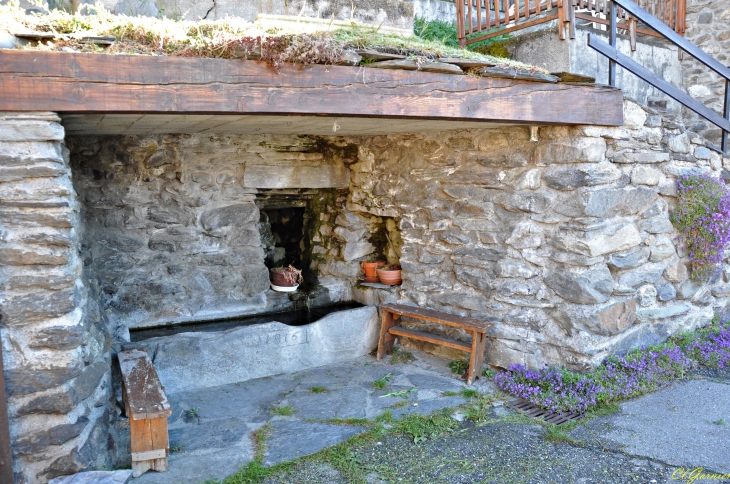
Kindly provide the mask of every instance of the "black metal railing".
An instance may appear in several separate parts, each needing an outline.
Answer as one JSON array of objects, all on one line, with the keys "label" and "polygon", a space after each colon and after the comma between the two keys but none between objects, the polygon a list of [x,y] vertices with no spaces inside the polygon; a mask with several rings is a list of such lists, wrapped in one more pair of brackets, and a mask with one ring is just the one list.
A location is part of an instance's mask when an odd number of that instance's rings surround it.
[{"label": "black metal railing", "polygon": [[[703,51],[697,46],[677,33],[648,12],[629,0],[612,0],[609,30],[610,45],[589,34],[588,45],[609,59],[609,84],[615,87],[615,68],[617,64],[645,81],[717,126],[722,130],[721,150],[726,154],[730,154],[728,150],[728,135],[730,131],[730,69]],[[648,26],[725,79],[725,86],[724,107],[722,116],[655,74],[620,52],[616,47],[616,6],[619,6],[642,23]]]}]

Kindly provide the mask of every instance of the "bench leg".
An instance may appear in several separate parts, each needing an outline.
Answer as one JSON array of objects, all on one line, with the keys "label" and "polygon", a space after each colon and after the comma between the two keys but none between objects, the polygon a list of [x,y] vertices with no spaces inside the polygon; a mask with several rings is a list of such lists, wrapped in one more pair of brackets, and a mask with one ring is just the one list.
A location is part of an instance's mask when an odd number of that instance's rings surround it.
[{"label": "bench leg", "polygon": [[149,470],[163,472],[168,470],[168,463],[169,447],[167,417],[136,420],[130,419],[130,441],[133,476],[138,477]]},{"label": "bench leg", "polygon": [[377,354],[377,360],[380,361],[385,354],[390,354],[392,350],[395,336],[389,333],[389,329],[395,325],[395,319],[393,314],[387,311],[381,310],[381,318],[382,322]]},{"label": "bench leg", "polygon": [[474,331],[472,334],[472,343],[469,367],[467,373],[467,384],[470,385],[474,382],[474,380],[480,376],[481,368],[483,364],[484,357],[484,353],[486,346],[486,334]]}]

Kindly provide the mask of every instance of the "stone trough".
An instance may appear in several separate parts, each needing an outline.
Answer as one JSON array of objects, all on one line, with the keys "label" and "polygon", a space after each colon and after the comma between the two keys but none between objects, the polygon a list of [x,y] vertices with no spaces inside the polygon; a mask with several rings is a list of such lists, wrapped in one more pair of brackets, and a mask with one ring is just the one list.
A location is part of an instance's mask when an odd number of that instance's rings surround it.
[{"label": "stone trough", "polygon": [[233,329],[215,332],[189,332],[151,338],[138,342],[123,344],[124,349],[145,348],[151,356],[159,376],[168,393],[172,393],[199,388],[211,387],[296,371],[349,360],[367,354],[376,347],[379,331],[379,320],[376,306],[366,306],[332,313],[315,322],[302,326],[290,326],[277,322],[238,327]]}]

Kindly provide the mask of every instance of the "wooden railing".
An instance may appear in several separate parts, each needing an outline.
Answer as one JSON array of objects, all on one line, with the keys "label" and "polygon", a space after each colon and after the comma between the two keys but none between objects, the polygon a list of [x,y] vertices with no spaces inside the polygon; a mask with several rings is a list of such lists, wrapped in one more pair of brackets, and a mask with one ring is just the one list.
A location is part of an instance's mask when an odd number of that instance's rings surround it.
[{"label": "wooden railing", "polygon": [[[575,23],[577,19],[592,22],[597,29],[602,25],[608,26],[610,22],[610,0],[456,0],[457,20],[457,33],[462,47],[477,42],[554,20],[558,20],[558,30],[560,38],[575,38]],[[638,4],[680,35],[685,35],[686,0],[639,0]],[[659,36],[654,30],[645,26],[623,9],[617,8],[617,28],[623,30],[630,36],[632,48],[635,49],[636,33]]]}]

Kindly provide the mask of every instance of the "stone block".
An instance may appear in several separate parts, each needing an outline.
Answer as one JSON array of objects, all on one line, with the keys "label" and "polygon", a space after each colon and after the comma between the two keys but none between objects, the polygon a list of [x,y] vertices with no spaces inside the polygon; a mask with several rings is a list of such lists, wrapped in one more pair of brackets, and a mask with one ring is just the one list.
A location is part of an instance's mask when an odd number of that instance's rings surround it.
[{"label": "stone block", "polygon": [[539,165],[564,164],[567,163],[599,163],[605,160],[606,146],[606,141],[602,138],[573,138],[564,140],[550,141],[543,141],[538,143],[533,155],[533,160]]},{"label": "stone block", "polygon": [[171,208],[166,210],[158,209],[150,209],[147,214],[150,221],[162,224],[183,224],[188,225],[191,221],[191,216],[185,213],[182,209]]},{"label": "stone block", "polygon": [[614,288],[614,281],[607,266],[599,264],[589,269],[583,270],[576,269],[556,270],[548,273],[544,279],[545,284],[561,297],[567,301],[579,304],[593,304],[602,303],[608,300]]},{"label": "stone block", "polygon": [[657,194],[654,190],[644,187],[606,188],[584,193],[577,193],[569,198],[563,203],[555,205],[555,210],[564,215],[574,217],[599,217],[603,218],[633,215],[642,211],[656,200]]},{"label": "stone block", "polygon": [[716,286],[711,289],[712,296],[713,296],[717,298],[725,298],[730,297],[730,285],[724,285],[722,286]]},{"label": "stone block", "polygon": [[[245,166],[243,182],[244,187],[268,189],[283,188],[349,188],[350,175],[349,170],[342,161],[328,163],[321,159],[303,160],[292,159],[291,154],[288,159],[270,160],[262,162],[247,162]],[[299,153],[299,155],[310,155],[309,153]]]},{"label": "stone block", "polygon": [[697,146],[695,149],[694,155],[697,159],[704,160],[710,160],[712,156],[712,152],[707,148],[703,146]]},{"label": "stone block", "polygon": [[672,256],[676,255],[674,244],[668,236],[662,235],[657,237],[651,248],[651,254],[649,258],[650,262],[658,262]]},{"label": "stone block", "polygon": [[652,234],[662,234],[671,233],[675,230],[670,220],[666,216],[660,215],[641,222],[641,228],[645,231]]},{"label": "stone block", "polygon": [[44,328],[32,333],[32,335],[27,347],[36,349],[45,348],[57,351],[64,351],[71,350],[76,348],[85,342],[86,330],[82,324],[77,324],[72,326],[56,326]]},{"label": "stone block", "polygon": [[644,284],[656,284],[662,276],[663,268],[661,265],[649,263],[634,269],[622,272],[617,278],[617,285],[636,288]]},{"label": "stone block", "polygon": [[644,126],[648,116],[646,111],[636,102],[629,100],[624,100],[624,126],[625,126],[631,129],[639,129]]},{"label": "stone block", "polygon": [[493,283],[493,275],[489,270],[468,266],[454,266],[454,272],[456,279],[465,284],[484,292],[489,292],[494,288]]},{"label": "stone block", "polygon": [[61,144],[53,141],[41,142],[16,142],[0,141],[0,166],[22,166],[38,162],[64,163]]},{"label": "stone block", "polygon": [[64,128],[57,122],[37,120],[18,120],[16,121],[5,121],[0,123],[0,141],[24,142],[31,141],[63,141],[65,134]]},{"label": "stone block", "polygon": [[596,230],[582,231],[560,231],[552,242],[557,247],[577,253],[594,257],[630,249],[642,243],[641,235],[633,223],[617,223],[604,226]]},{"label": "stone block", "polygon": [[66,265],[68,262],[69,252],[65,250],[61,249],[45,247],[28,247],[18,248],[6,247],[0,249],[0,265],[38,265],[57,266]]},{"label": "stone block", "polygon": [[516,224],[509,237],[505,242],[506,244],[511,246],[516,249],[536,248],[541,246],[543,241],[543,233],[539,226],[531,222],[521,222]]},{"label": "stone block", "polygon": [[376,249],[370,242],[364,241],[360,242],[354,242],[345,244],[342,250],[342,256],[345,261],[348,262],[364,257],[375,252]]},{"label": "stone block", "polygon": [[644,285],[637,290],[637,295],[639,300],[639,304],[643,307],[648,307],[656,303],[656,299],[658,294],[656,288],[652,285]]},{"label": "stone block", "polygon": [[678,153],[690,153],[691,145],[689,137],[686,132],[675,136],[668,136],[666,140],[668,149],[673,152]]},{"label": "stone block", "polygon": [[[82,361],[73,361],[66,365],[58,366],[52,364],[43,367],[26,365],[8,369],[5,370],[6,376],[7,391],[9,395],[24,395],[45,390],[62,384],[79,375],[84,367]],[[39,362],[32,362],[37,364],[41,362]]]},{"label": "stone block", "polygon": [[670,155],[666,152],[632,152],[623,152],[616,154],[612,160],[615,163],[620,163],[624,164],[629,163],[662,163],[670,161]]},{"label": "stone block", "polygon": [[676,299],[676,291],[673,285],[668,283],[663,284],[657,287],[657,295],[659,300],[663,302],[667,302]]},{"label": "stone block", "polygon": [[577,188],[594,186],[611,183],[619,179],[622,172],[611,163],[603,163],[601,164],[576,167],[562,168],[547,171],[543,174],[542,178],[545,184],[550,188],[563,191],[573,190]]},{"label": "stone block", "polygon": [[618,302],[610,305],[598,311],[596,315],[599,327],[609,335],[614,335],[620,333],[633,324],[636,320],[636,303],[632,300],[624,302]]},{"label": "stone block", "polygon": [[172,336],[152,338],[138,343],[124,344],[124,349],[143,347],[151,354],[155,354],[155,366],[161,381],[169,393],[221,385],[345,361],[369,353],[377,344],[379,333],[379,319],[376,307],[365,307],[332,313],[317,321],[304,326],[289,326],[276,322],[240,327],[226,331],[180,333]]},{"label": "stone block", "polygon": [[67,174],[67,170],[63,165],[52,163],[39,163],[35,163],[21,166],[0,166],[0,183],[6,183],[19,181],[36,178],[53,178],[63,176]]},{"label": "stone block", "polygon": [[81,416],[75,423],[59,425],[46,430],[42,430],[24,435],[20,438],[16,439],[13,444],[13,453],[17,455],[33,455],[43,452],[47,447],[61,445],[80,435],[89,422],[88,418]]},{"label": "stone block", "polygon": [[502,207],[506,210],[512,212],[539,213],[543,213],[549,208],[553,201],[553,197],[546,194],[531,192],[506,192],[498,195],[494,198],[494,202]]},{"label": "stone block", "polygon": [[631,180],[632,184],[637,185],[643,185],[654,186],[658,185],[661,180],[661,172],[653,168],[644,166],[637,166],[633,171],[631,175]]},{"label": "stone block", "polygon": [[482,267],[491,268],[493,264],[491,263],[499,260],[505,256],[506,251],[502,248],[498,246],[492,247],[462,247],[455,250],[451,258],[454,263],[463,265],[467,265],[477,267]]},{"label": "stone block", "polygon": [[36,290],[28,293],[8,295],[0,310],[0,314],[3,325],[14,326],[29,324],[60,317],[73,311],[77,308],[81,296],[76,286],[58,291]]},{"label": "stone block", "polygon": [[531,169],[522,174],[515,184],[515,190],[538,190],[541,186],[542,174],[542,170],[538,169]]},{"label": "stone block", "polygon": [[664,276],[668,281],[678,283],[685,281],[689,278],[689,272],[687,266],[679,261],[671,266],[667,267],[664,272]]},{"label": "stone block", "polygon": [[657,309],[642,309],[637,311],[636,316],[640,323],[654,323],[660,320],[677,316],[687,313],[692,307],[686,303],[678,303],[676,304]]},{"label": "stone block", "polygon": [[94,391],[99,385],[103,377],[109,370],[109,366],[104,362],[98,362],[83,368],[78,376],[65,386],[59,392],[44,395],[34,398],[20,407],[17,412],[18,415],[47,414],[66,414],[73,410],[79,403],[89,398]]},{"label": "stone block", "polygon": [[645,246],[640,246],[626,252],[616,253],[610,256],[607,263],[610,268],[620,270],[629,269],[637,267],[647,262],[651,250]]},{"label": "stone block", "polygon": [[577,266],[588,267],[600,263],[604,261],[604,257],[600,256],[596,257],[592,257],[570,252],[566,252],[555,250],[550,252],[549,258],[554,261],[560,264],[564,264],[572,266]]},{"label": "stone block", "polygon": [[207,211],[202,214],[200,220],[202,225],[205,230],[209,231],[226,227],[245,227],[253,223],[258,222],[259,216],[258,208],[252,203],[245,203],[226,206]]},{"label": "stone block", "polygon": [[680,299],[690,299],[694,297],[702,287],[702,284],[688,279],[683,282],[679,284],[677,294]]},{"label": "stone block", "polygon": [[497,277],[510,278],[521,278],[528,279],[537,276],[539,272],[534,266],[515,259],[501,259],[495,263],[493,270]]},{"label": "stone block", "polygon": [[133,471],[128,469],[126,470],[104,471],[91,471],[83,472],[68,476],[51,479],[48,484],[127,484],[131,480]]}]

